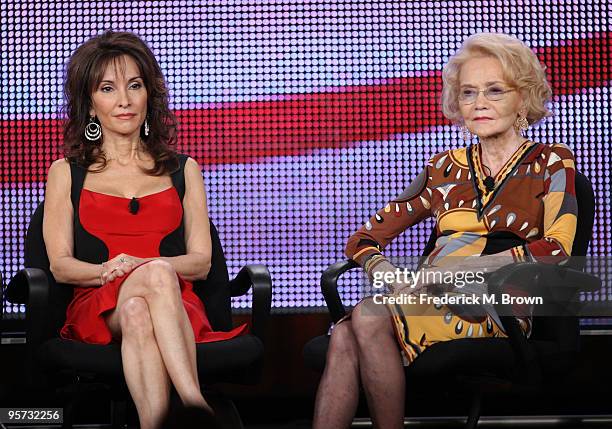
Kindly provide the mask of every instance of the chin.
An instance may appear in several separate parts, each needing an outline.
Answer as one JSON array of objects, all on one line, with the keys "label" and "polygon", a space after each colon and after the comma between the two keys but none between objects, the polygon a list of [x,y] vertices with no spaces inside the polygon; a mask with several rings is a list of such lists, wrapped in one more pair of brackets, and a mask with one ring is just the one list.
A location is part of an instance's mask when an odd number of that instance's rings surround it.
[{"label": "chin", "polygon": [[139,133],[140,128],[139,127],[134,129],[119,128],[115,130],[112,130],[116,133],[123,136],[130,136],[136,133]]},{"label": "chin", "polygon": [[472,131],[473,134],[482,139],[483,138],[494,138],[502,136],[505,132],[505,130],[501,130],[494,128],[488,128],[482,127],[481,129],[477,128]]},{"label": "chin", "polygon": [[492,131],[488,131],[486,132],[475,132],[476,136],[482,139],[488,139],[498,137],[503,133]]}]

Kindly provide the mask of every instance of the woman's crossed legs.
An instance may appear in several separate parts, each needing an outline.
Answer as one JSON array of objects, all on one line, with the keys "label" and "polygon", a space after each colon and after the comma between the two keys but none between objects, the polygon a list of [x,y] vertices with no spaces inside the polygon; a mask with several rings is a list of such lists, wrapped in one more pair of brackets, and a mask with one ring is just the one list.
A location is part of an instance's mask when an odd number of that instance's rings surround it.
[{"label": "woman's crossed legs", "polygon": [[375,427],[387,429],[403,428],[405,388],[405,377],[401,358],[390,314],[387,310],[381,311],[381,306],[374,304],[371,299],[365,299],[355,307],[350,318],[337,325],[332,332],[325,369],[319,385],[315,406],[313,429],[344,429],[350,426],[358,405],[360,377],[363,384],[366,396]]},{"label": "woman's crossed legs", "polygon": [[173,267],[163,260],[153,260],[136,268],[121,286],[116,307],[105,319],[114,338],[121,341],[121,348],[123,368],[128,387],[137,409],[142,428],[158,428],[168,410],[171,382],[185,405],[210,409],[201,393],[197,372],[195,340],[191,325],[182,301],[179,281]]}]

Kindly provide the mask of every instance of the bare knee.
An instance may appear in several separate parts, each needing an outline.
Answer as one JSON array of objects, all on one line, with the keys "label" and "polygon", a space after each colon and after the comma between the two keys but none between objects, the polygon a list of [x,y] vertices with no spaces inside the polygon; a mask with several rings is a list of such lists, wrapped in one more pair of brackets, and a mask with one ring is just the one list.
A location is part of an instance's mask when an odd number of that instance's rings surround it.
[{"label": "bare knee", "polygon": [[166,298],[171,298],[179,296],[179,285],[177,276],[173,266],[169,263],[163,260],[159,260],[154,260],[142,266],[144,272],[144,276],[148,291],[155,294],[162,294]]},{"label": "bare knee", "polygon": [[349,356],[355,354],[358,352],[354,334],[352,333],[351,320],[347,320],[335,326],[331,334],[328,352],[331,355],[336,355]]},{"label": "bare knee", "polygon": [[125,301],[119,310],[119,321],[121,328],[121,333],[123,338],[130,338],[145,339],[153,336],[153,328],[148,305],[143,297],[131,297]]},{"label": "bare knee", "polygon": [[360,347],[366,345],[376,345],[376,339],[386,335],[393,335],[390,313],[384,305],[375,304],[373,300],[365,299],[356,306],[353,311],[351,316],[352,326],[355,338]]}]

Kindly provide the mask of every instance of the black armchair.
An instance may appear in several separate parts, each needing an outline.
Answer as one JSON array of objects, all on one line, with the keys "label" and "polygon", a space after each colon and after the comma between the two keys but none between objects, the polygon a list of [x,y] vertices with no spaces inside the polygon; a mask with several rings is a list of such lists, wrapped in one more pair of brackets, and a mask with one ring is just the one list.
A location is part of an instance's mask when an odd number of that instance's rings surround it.
[{"label": "black armchair", "polygon": [[[510,316],[500,317],[509,338],[468,338],[438,343],[428,348],[406,369],[407,385],[414,389],[416,385],[431,384],[436,380],[445,380],[439,385],[446,386],[453,380],[467,391],[472,393],[471,407],[466,422],[466,428],[475,429],[480,417],[482,393],[489,391],[536,391],[546,383],[571,369],[579,352],[579,322],[574,308],[563,305],[583,291],[597,291],[601,286],[601,279],[583,272],[585,260],[592,231],[594,215],[594,196],[590,182],[584,175],[576,173],[576,193],[578,204],[578,225],[572,251],[573,258],[564,266],[530,263],[512,264],[501,268],[491,275],[488,281],[489,291],[499,296],[506,284],[523,285],[532,294],[544,297],[545,306],[537,306],[534,316],[532,334],[528,340],[524,337],[510,308],[500,303],[496,307],[498,314]],[[321,288],[333,323],[347,314],[337,289],[338,278],[347,271],[359,267],[351,259],[332,264],[322,275]],[[313,339],[304,347],[304,358],[307,366],[320,371],[324,368],[330,336],[324,335]],[[433,249],[436,237],[434,230],[426,246],[424,256]]]},{"label": "black armchair", "polygon": [[[43,206],[41,202],[30,221],[25,244],[25,268],[17,273],[9,283],[6,295],[10,302],[26,304],[27,377],[30,388],[53,388],[65,398],[64,427],[72,427],[72,412],[83,392],[100,388],[111,392],[113,412],[111,418],[113,427],[125,427],[126,406],[129,396],[123,375],[119,344],[101,345],[87,344],[59,338],[59,332],[65,321],[66,309],[72,297],[72,286],[56,283],[49,269],[49,263],[42,235]],[[198,374],[204,384],[204,389],[211,384],[221,382],[244,384],[256,384],[261,377],[267,326],[271,307],[272,283],[268,269],[262,265],[248,265],[242,268],[236,277],[230,281],[225,258],[217,230],[211,221],[210,226],[212,242],[212,264],[207,280],[193,282],[195,292],[205,305],[210,323],[215,330],[226,331],[232,328],[231,307],[231,297],[244,295],[252,288],[251,333],[228,340],[210,343],[197,344],[197,356]],[[242,427],[242,423],[231,401],[220,396],[214,396],[214,404],[220,417],[231,427]]]}]

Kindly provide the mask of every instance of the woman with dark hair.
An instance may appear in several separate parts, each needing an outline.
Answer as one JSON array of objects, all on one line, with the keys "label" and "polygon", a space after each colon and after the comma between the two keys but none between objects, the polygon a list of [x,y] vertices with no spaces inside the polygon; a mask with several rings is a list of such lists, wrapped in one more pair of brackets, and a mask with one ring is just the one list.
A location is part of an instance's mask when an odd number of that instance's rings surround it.
[{"label": "woman with dark hair", "polygon": [[52,274],[58,283],[74,284],[74,297],[67,311],[66,322],[60,333],[63,338],[94,344],[120,342],[125,378],[138,412],[142,429],[159,427],[168,409],[170,388],[173,384],[184,405],[212,411],[201,394],[196,365],[195,343],[221,340],[240,335],[245,329],[244,325],[229,332],[213,332],[203,306],[193,291],[191,281],[206,278],[211,265],[211,243],[205,193],[200,167],[194,159],[175,153],[176,120],[169,108],[166,85],[160,68],[150,49],[134,34],[123,32],[107,32],[88,41],[74,51],[67,68],[65,90],[67,119],[64,132],[64,158],[56,160],[49,169],[45,197],[43,232]]}]

